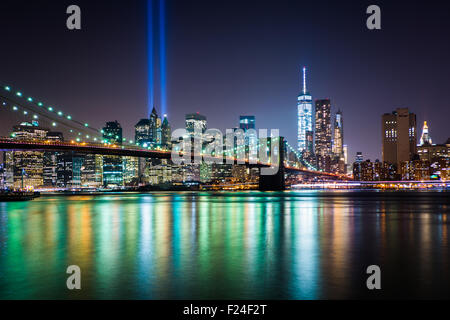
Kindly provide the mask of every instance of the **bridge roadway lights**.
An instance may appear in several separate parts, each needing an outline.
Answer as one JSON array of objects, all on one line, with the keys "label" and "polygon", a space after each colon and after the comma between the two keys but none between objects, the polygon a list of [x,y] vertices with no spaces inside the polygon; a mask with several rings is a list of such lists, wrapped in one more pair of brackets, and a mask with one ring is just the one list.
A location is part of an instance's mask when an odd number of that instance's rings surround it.
[{"label": "bridge roadway lights", "polygon": [[279,151],[280,155],[279,160],[279,169],[276,175],[261,175],[260,173],[259,180],[259,191],[285,191],[285,178],[284,157],[285,159],[284,152],[284,138],[279,136]]}]

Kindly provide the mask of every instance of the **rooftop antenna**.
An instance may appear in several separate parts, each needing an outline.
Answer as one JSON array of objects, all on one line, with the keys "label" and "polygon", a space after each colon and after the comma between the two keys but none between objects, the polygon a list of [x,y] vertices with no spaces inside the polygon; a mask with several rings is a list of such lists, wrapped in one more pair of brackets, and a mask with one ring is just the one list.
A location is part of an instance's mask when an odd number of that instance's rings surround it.
[{"label": "rooftop antenna", "polygon": [[306,67],[303,67],[303,94],[306,94]]}]

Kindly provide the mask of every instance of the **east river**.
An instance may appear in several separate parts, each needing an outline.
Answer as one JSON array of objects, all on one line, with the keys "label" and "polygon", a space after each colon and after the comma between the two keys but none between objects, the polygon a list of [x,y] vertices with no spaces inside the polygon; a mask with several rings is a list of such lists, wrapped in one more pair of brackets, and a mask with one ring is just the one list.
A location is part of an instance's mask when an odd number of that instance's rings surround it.
[{"label": "east river", "polygon": [[[132,193],[79,196],[45,195],[32,202],[0,202],[0,299],[353,299],[450,298],[450,197],[448,192],[311,191],[267,192],[163,192],[142,194]],[[66,268],[75,264],[81,268],[81,290],[68,290]],[[375,264],[381,269],[381,290],[368,290],[366,268]]]}]

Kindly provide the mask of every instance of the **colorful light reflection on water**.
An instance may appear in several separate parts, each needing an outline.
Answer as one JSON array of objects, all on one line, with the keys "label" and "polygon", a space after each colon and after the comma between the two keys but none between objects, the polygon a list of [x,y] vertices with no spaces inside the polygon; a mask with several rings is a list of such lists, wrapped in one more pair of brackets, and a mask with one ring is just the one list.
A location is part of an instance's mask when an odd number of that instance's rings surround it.
[{"label": "colorful light reflection on water", "polygon": [[[260,299],[338,299],[353,298],[450,297],[448,218],[450,203],[447,194],[415,193],[382,193],[301,191],[280,193],[240,192],[236,193],[194,193],[114,194],[98,196],[45,196],[31,202],[13,203],[0,203],[0,298],[7,299]],[[365,286],[365,267],[377,263],[382,269],[382,292],[369,292]],[[66,290],[66,267],[75,264],[82,268],[82,291]]]}]

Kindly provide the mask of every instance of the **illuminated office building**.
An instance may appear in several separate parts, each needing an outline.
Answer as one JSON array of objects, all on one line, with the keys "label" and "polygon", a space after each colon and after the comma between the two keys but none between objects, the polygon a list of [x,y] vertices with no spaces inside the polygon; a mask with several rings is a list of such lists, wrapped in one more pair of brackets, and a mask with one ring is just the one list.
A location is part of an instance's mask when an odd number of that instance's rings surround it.
[{"label": "illuminated office building", "polygon": [[88,154],[83,157],[84,160],[81,171],[81,186],[87,188],[100,188],[103,183],[103,156],[91,154]]},{"label": "illuminated office building", "polygon": [[239,127],[245,132],[250,129],[255,129],[255,116],[240,116]]},{"label": "illuminated office building", "polygon": [[189,136],[197,138],[202,138],[203,133],[205,133],[207,126],[207,121],[206,117],[198,113],[193,113],[195,114],[187,114],[185,118],[186,130]]},{"label": "illuminated office building", "polygon": [[[303,87],[302,91],[298,97],[297,105],[298,111],[298,150],[301,152],[306,151],[312,154],[315,150],[308,150],[307,132],[312,132],[314,136],[314,108],[312,98],[306,87],[306,69],[304,66],[303,71]],[[314,147],[310,143],[309,148]]]},{"label": "illuminated office building", "polygon": [[[106,187],[119,187],[123,186],[123,164],[122,157],[118,156],[108,156],[103,156],[103,185]],[[103,134],[103,138],[106,143],[116,145],[122,145],[122,128],[120,124],[116,121],[113,122],[107,122],[106,125],[102,130]]]},{"label": "illuminated office building", "polygon": [[[57,178],[58,160],[58,156],[59,152],[55,152],[45,151],[43,154],[43,186],[53,188],[57,186]],[[59,132],[48,132],[46,139],[49,141],[63,141],[63,134]]]},{"label": "illuminated office building", "polygon": [[417,139],[416,126],[416,116],[414,113],[410,113],[407,108],[399,108],[391,114],[387,113],[382,116],[382,161],[387,163],[396,165],[399,174],[400,174],[401,162],[413,160],[413,157],[416,152]]},{"label": "illuminated office building", "polygon": [[0,153],[1,160],[0,163],[0,190],[6,189],[6,177],[5,162],[6,154],[7,153],[4,152]]},{"label": "illuminated office building", "polygon": [[127,186],[137,186],[139,183],[139,158],[127,156],[126,156],[124,157],[123,158],[123,175],[124,185]]},{"label": "illuminated office building", "polygon": [[142,147],[143,146],[149,146],[151,141],[150,132],[151,124],[149,119],[141,119],[135,126],[135,143]]},{"label": "illuminated office building", "polygon": [[162,132],[161,128],[162,122],[160,117],[159,117],[155,107],[154,106],[150,115],[149,122],[150,127],[149,130],[149,138],[150,142],[149,146],[151,147],[155,147],[160,146],[162,138]]},{"label": "illuminated office building", "polygon": [[315,109],[315,152],[317,160],[317,165],[318,169],[323,171],[330,172],[331,170],[332,148],[332,141],[331,118],[331,103],[329,99],[324,99],[322,100],[316,100]]},{"label": "illuminated office building", "polygon": [[[6,161],[5,166],[7,179],[6,180],[6,187],[17,189],[28,188],[41,188],[44,184],[44,152],[38,151],[14,151],[6,153]],[[40,125],[36,122],[24,122],[19,125],[13,127],[12,137],[16,140],[46,140],[47,134],[49,130],[38,126]]]},{"label": "illuminated office building", "polygon": [[161,126],[161,147],[168,149],[170,149],[171,145],[171,127],[168,121],[167,116],[168,115],[164,115],[164,119]]},{"label": "illuminated office building", "polygon": [[422,133],[420,140],[419,146],[423,146],[425,144],[432,145],[432,140],[429,134],[428,125],[427,126],[427,121],[425,121],[423,126]]},{"label": "illuminated office building", "polygon": [[343,119],[342,112],[339,110],[335,115],[333,133],[334,131],[332,146],[332,152],[333,156],[332,163],[332,172],[340,173],[342,174],[346,173],[346,162],[344,152],[344,138],[343,123]]},{"label": "illuminated office building", "polygon": [[343,120],[342,113],[339,109],[335,116],[334,127],[333,152],[335,155],[343,158],[344,139],[343,126]]}]

